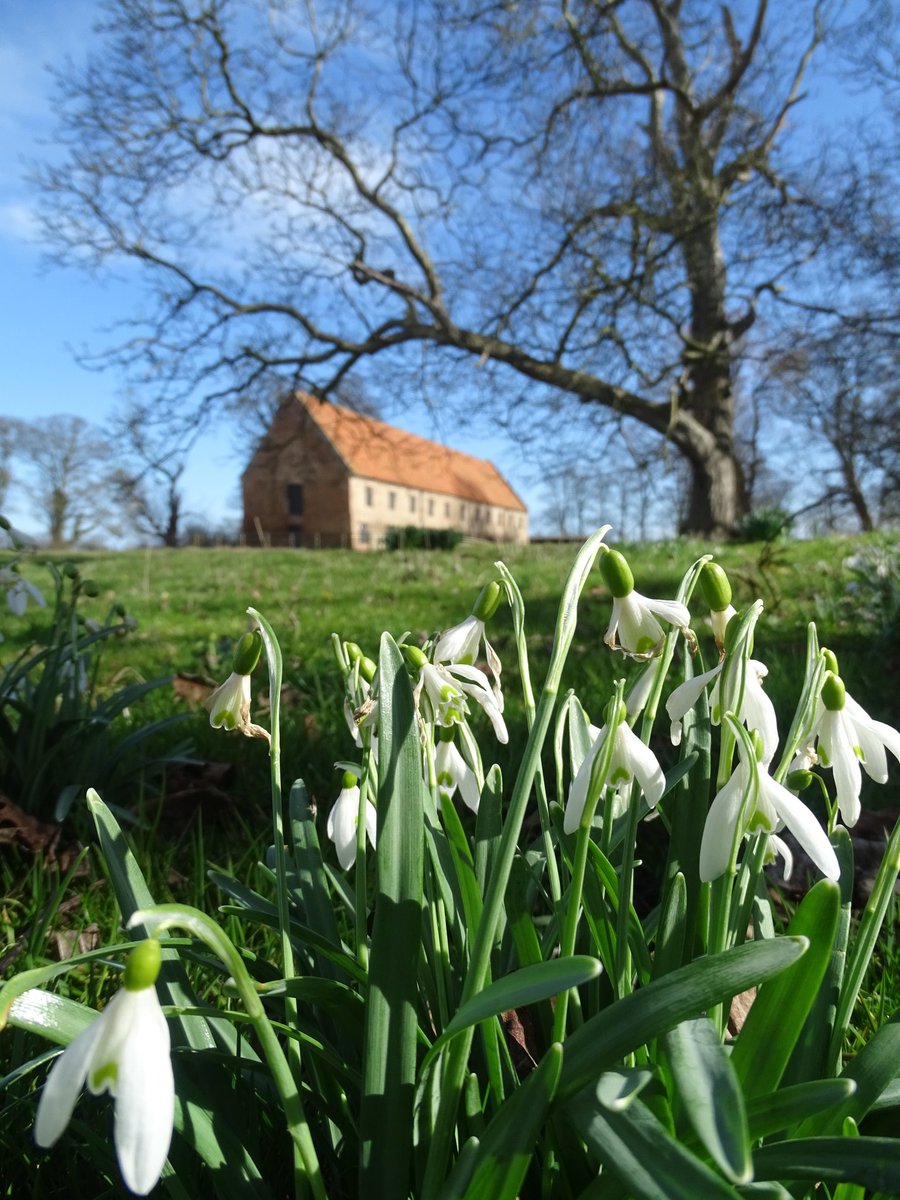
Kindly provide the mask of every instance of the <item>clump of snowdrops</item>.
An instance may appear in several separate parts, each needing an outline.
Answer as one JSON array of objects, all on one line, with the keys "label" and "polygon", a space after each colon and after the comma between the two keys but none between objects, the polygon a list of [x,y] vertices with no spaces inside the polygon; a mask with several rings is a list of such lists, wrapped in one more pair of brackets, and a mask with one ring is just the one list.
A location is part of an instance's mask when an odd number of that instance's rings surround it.
[{"label": "clump of snowdrops", "polygon": [[[330,811],[316,814],[299,779],[283,794],[280,767],[281,658],[275,633],[259,611],[238,646],[232,676],[210,697],[210,721],[270,755],[273,843],[253,881],[213,875],[226,900],[218,914],[153,901],[109,809],[94,791],[88,800],[130,941],[17,976],[0,991],[0,1021],[41,1033],[61,1048],[36,1098],[35,1139],[44,1147],[63,1140],[82,1088],[113,1095],[115,1148],[124,1182],[133,1191],[191,1195],[441,1200],[487,1198],[830,1197],[835,1200],[900,1194],[900,1021],[892,1017],[850,1058],[845,1053],[852,1012],[900,871],[900,833],[892,833],[866,910],[851,922],[853,852],[847,829],[860,814],[861,771],[883,783],[889,754],[900,758],[900,733],[870,718],[842,684],[839,664],[809,626],[804,680],[790,726],[780,730],[767,691],[762,602],[736,607],[725,572],[706,557],[690,565],[673,600],[640,595],[624,557],[604,544],[607,526],[585,542],[564,586],[548,664],[529,662],[524,598],[502,562],[462,622],[421,645],[385,632],[377,649],[333,637],[349,730]],[[613,603],[603,653],[618,654],[622,675],[601,711],[589,713],[563,683],[583,588],[596,561]],[[502,663],[488,640],[490,621],[502,603],[510,609],[529,735],[513,780],[491,763],[491,747],[507,740]],[[54,976],[97,958],[117,961],[127,951],[120,990],[100,1014],[43,989]],[[633,905],[638,825],[651,817],[665,826],[667,848],[658,905],[641,919]],[[765,869],[776,858],[788,872],[799,844],[815,872],[785,930],[777,925]],[[234,915],[276,931],[266,961],[230,941],[224,925]],[[252,722],[252,679],[259,662],[268,669],[269,728]],[[216,1005],[201,1002],[203,976],[218,977]],[[663,742],[678,747],[666,772],[656,754]],[[81,1142],[85,1156],[101,1154],[96,1136]]]}]

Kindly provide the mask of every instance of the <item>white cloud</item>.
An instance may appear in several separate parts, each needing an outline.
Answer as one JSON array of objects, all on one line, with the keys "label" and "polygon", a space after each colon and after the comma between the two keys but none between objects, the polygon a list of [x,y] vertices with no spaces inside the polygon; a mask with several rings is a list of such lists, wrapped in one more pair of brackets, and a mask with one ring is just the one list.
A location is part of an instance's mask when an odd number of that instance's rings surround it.
[{"label": "white cloud", "polygon": [[0,204],[0,237],[19,242],[33,243],[37,240],[39,227],[36,215],[32,207],[22,201],[13,200]]}]

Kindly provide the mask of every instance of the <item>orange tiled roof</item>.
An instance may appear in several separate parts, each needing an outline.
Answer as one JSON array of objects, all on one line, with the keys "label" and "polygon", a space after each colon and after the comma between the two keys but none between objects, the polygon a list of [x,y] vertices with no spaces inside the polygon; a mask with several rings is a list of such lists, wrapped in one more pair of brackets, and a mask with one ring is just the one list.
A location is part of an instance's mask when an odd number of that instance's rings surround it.
[{"label": "orange tiled roof", "polygon": [[467,500],[525,512],[527,508],[492,463],[454,450],[330,402],[322,402],[304,393],[297,393],[297,399],[302,403],[343,460],[352,474],[356,476],[449,495]]}]

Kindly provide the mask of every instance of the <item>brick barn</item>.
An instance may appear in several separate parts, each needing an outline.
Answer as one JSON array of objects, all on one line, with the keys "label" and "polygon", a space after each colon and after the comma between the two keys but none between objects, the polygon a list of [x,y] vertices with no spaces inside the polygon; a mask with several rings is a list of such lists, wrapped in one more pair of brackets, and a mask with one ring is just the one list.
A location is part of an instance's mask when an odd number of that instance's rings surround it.
[{"label": "brick barn", "polygon": [[464,536],[498,542],[522,544],[528,542],[528,517],[526,507],[491,462],[459,452],[332,403],[298,392],[282,404],[242,477],[244,539],[248,545],[367,549],[381,548],[388,530],[411,525],[430,530],[459,530]]}]

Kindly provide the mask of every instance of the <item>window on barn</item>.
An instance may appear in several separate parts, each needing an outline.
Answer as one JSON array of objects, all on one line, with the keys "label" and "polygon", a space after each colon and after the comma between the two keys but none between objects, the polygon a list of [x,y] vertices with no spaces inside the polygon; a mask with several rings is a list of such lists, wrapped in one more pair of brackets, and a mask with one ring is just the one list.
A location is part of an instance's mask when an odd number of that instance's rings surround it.
[{"label": "window on barn", "polygon": [[449,518],[450,514],[450,503],[445,501],[445,517]]},{"label": "window on barn", "polygon": [[374,503],[374,488],[368,485],[365,489],[365,502],[367,506],[372,506]]},{"label": "window on barn", "polygon": [[370,542],[370,533],[368,523],[361,523],[359,529],[359,541],[361,545],[368,545]]},{"label": "window on barn", "polygon": [[287,492],[288,510],[290,516],[299,516],[303,515],[303,489],[301,484],[295,483],[287,484]]},{"label": "window on barn", "polygon": [[409,495],[409,508],[410,512],[416,512],[416,495]]},{"label": "window on barn", "polygon": [[434,512],[434,500],[429,497],[428,504],[428,514],[433,516]]},{"label": "window on barn", "polygon": [[390,509],[394,509],[396,506],[396,492],[392,491],[389,491],[388,496],[388,504]]}]

